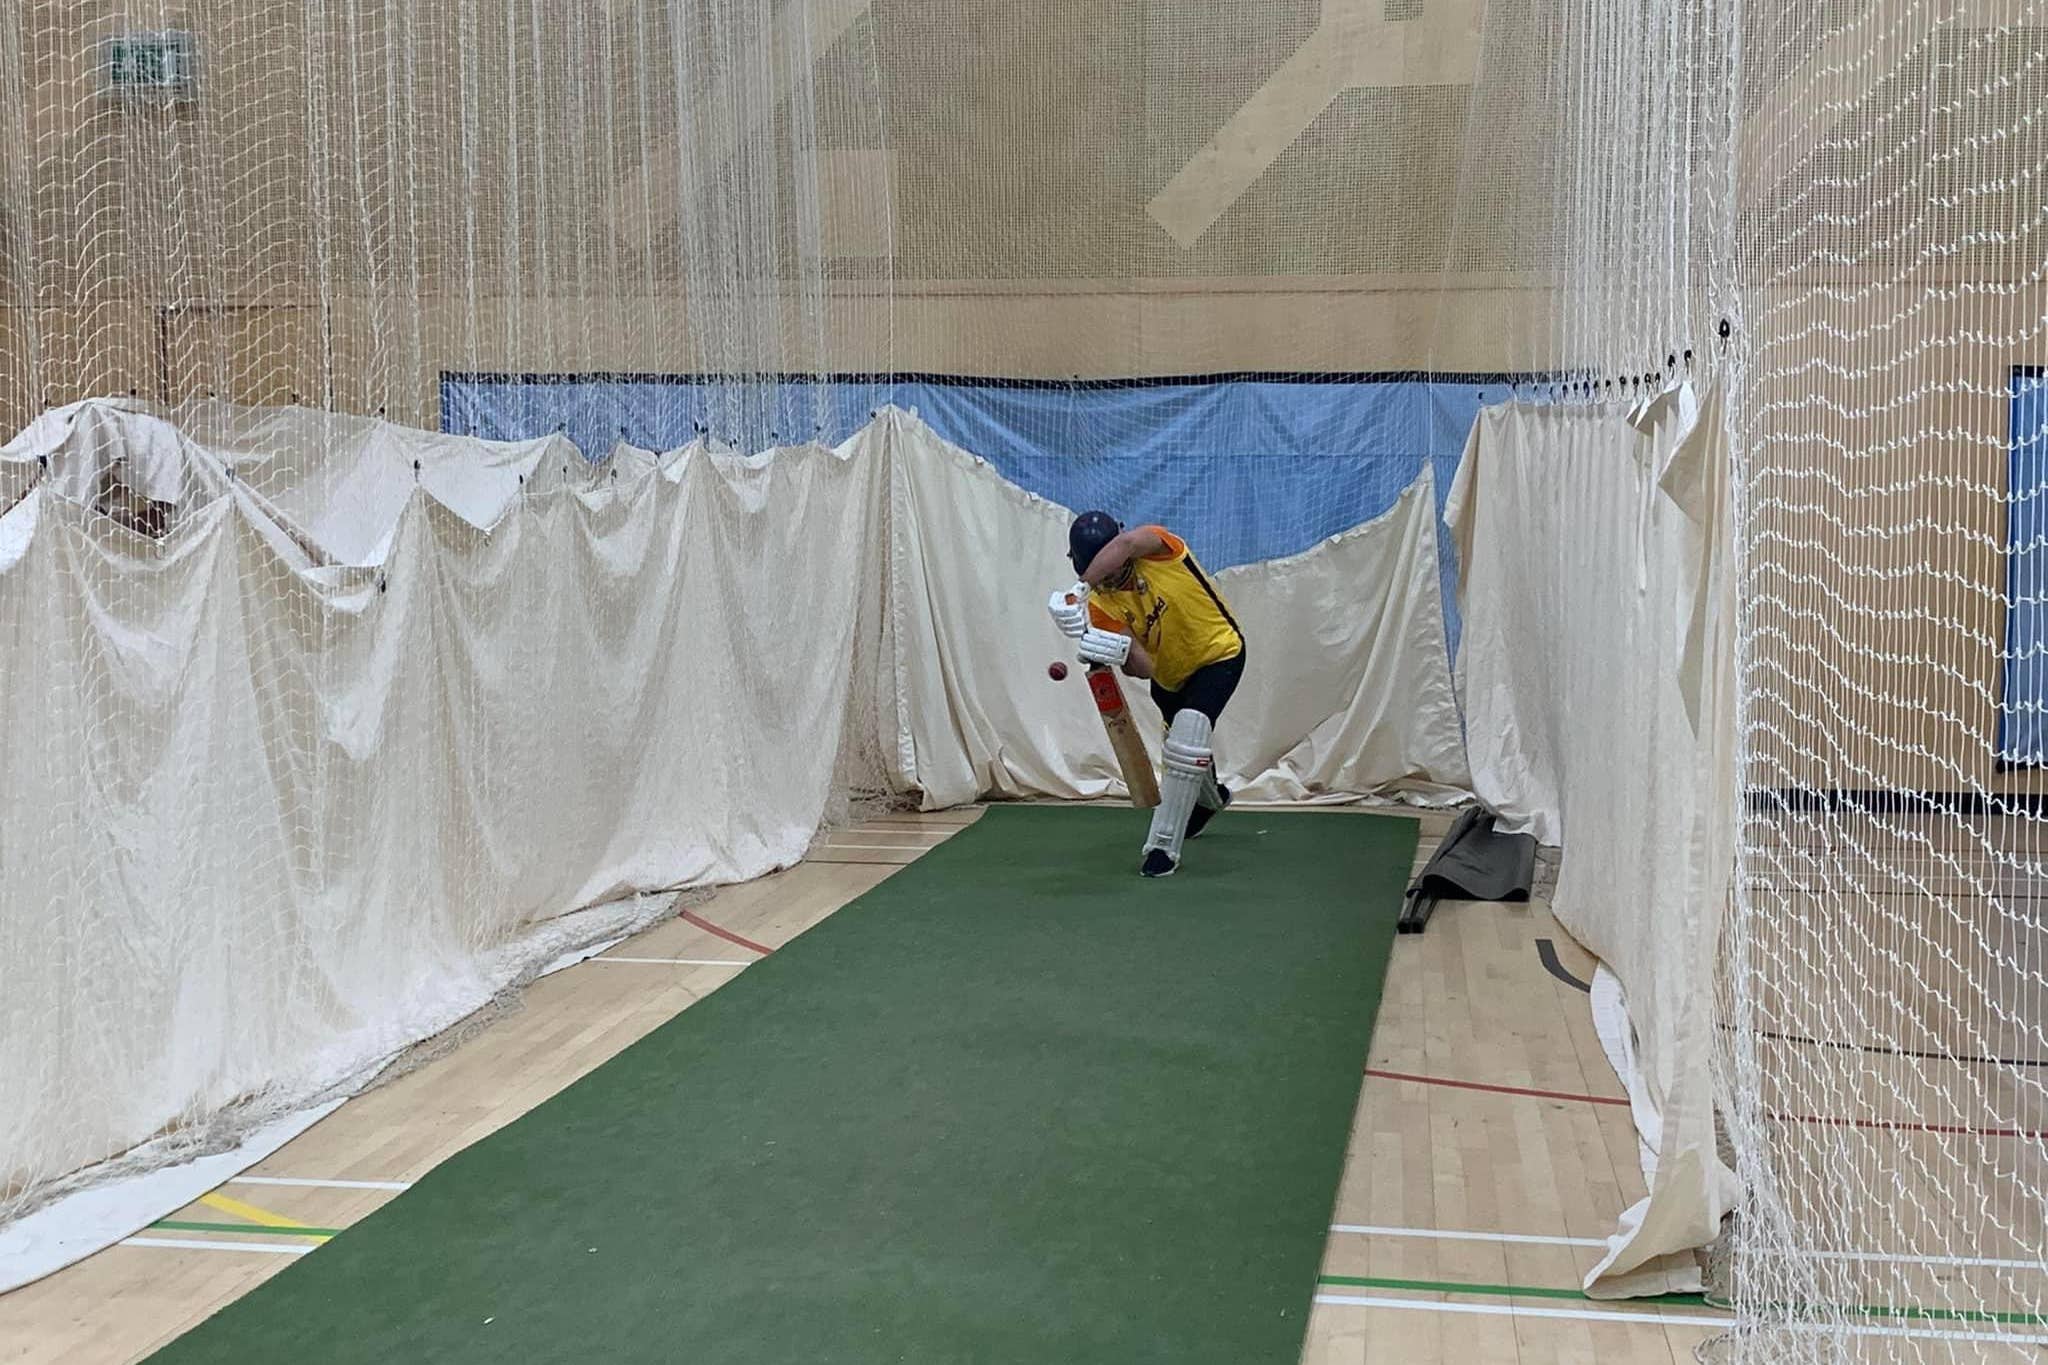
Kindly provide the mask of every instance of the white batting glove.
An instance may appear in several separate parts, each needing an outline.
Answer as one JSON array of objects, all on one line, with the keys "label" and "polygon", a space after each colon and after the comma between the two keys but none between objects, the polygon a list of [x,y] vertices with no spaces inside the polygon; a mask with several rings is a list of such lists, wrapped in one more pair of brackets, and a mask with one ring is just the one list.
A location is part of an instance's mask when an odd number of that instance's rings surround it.
[{"label": "white batting glove", "polygon": [[1120,667],[1128,660],[1133,640],[1127,635],[1090,628],[1079,638],[1078,655],[1085,664]]},{"label": "white batting glove", "polygon": [[1086,603],[1085,585],[1077,585],[1078,590],[1073,588],[1056,590],[1049,597],[1048,610],[1061,632],[1071,638],[1079,640],[1089,631],[1089,618]]}]

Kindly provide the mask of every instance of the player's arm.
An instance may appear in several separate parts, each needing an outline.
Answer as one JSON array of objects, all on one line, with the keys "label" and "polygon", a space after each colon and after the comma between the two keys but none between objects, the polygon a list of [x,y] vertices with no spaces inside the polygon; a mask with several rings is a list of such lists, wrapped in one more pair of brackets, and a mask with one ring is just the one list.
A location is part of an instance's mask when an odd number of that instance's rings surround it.
[{"label": "player's arm", "polygon": [[1178,550],[1160,528],[1152,526],[1133,527],[1120,533],[1099,552],[1083,575],[1083,580],[1092,586],[1098,586],[1116,576],[1132,559],[1170,557]]},{"label": "player's arm", "polygon": [[1114,666],[1133,678],[1150,679],[1153,673],[1153,662],[1142,643],[1130,634],[1124,622],[1091,601],[1088,606],[1089,630],[1078,640],[1080,656],[1084,663]]}]

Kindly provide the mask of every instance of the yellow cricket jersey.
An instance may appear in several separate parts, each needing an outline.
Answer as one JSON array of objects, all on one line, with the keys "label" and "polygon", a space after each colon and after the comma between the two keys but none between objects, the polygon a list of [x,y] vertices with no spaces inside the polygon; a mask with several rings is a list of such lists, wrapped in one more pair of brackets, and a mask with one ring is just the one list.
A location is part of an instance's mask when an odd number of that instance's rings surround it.
[{"label": "yellow cricket jersey", "polygon": [[1180,539],[1160,527],[1150,527],[1167,546],[1162,554],[1132,559],[1132,580],[1121,591],[1097,586],[1089,596],[1090,614],[1098,628],[1129,634],[1141,642],[1153,659],[1156,682],[1167,691],[1176,691],[1201,667],[1234,657],[1244,649],[1244,639],[1226,603]]}]

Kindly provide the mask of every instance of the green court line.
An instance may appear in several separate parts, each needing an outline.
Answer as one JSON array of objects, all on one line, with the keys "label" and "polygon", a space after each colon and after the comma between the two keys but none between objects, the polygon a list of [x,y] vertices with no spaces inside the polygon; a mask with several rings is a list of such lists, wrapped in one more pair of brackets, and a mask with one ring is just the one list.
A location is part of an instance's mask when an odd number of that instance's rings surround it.
[{"label": "green court line", "polygon": [[[1595,1302],[1611,1306],[1648,1305],[1703,1307],[1731,1312],[1726,1303],[1709,1301],[1705,1294],[1679,1293],[1614,1300],[1596,1299],[1576,1289],[1479,1283],[1443,1282],[1374,1277],[1319,1275],[1318,1285],[1477,1296],[1498,1296]],[[1854,1305],[1828,1310],[1852,1315],[1914,1320],[1994,1323],[2002,1325],[2048,1326],[2048,1315],[2008,1311]]]},{"label": "green court line", "polygon": [[1843,1307],[1835,1310],[1854,1315],[1915,1320],[1994,1323],[2006,1325],[2048,1326],[2048,1314],[2004,1311],[1856,1305]]},{"label": "green court line", "polygon": [[339,1235],[340,1229],[306,1226],[277,1227],[243,1223],[224,1223],[174,1220],[166,1219],[150,1224],[151,1229],[242,1234],[259,1234],[285,1236],[309,1236],[324,1239]]}]

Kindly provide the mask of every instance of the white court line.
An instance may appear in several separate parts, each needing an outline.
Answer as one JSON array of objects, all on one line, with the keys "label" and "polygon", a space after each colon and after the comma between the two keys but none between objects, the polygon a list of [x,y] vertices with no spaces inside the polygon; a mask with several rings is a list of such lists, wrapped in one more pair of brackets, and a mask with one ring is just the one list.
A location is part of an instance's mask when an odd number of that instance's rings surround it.
[{"label": "white court line", "polygon": [[619,963],[706,966],[745,967],[753,964],[747,961],[614,956],[608,956],[589,959],[593,963]]},{"label": "white court line", "polygon": [[1608,1245],[1604,1240],[1550,1236],[1390,1227],[1363,1225],[1335,1224],[1330,1227],[1331,1233],[1342,1234],[1521,1244],[1572,1246],[1599,1248]]},{"label": "white court line", "polygon": [[853,850],[906,851],[916,852],[929,851],[937,845],[899,844],[858,844],[829,842],[821,845],[821,851]]},{"label": "white court line", "polygon": [[[2048,1273],[2048,1263],[2035,1260],[1922,1255],[1876,1252],[1786,1252],[1754,1252],[1759,1256],[1811,1258],[1821,1260],[1973,1268],[1998,1268]],[[1520,1244],[1577,1246],[1599,1248],[1608,1245],[1603,1239],[1591,1239],[1503,1233],[1456,1231],[1364,1225],[1335,1224],[1329,1230],[1334,1234],[1397,1237]]]},{"label": "white court line", "polygon": [[[1646,1324],[1656,1326],[1733,1327],[1734,1316],[1712,1317],[1666,1315],[1648,1311],[1633,1313],[1592,1310],[1542,1308],[1491,1304],[1470,1304],[1332,1294],[1316,1294],[1314,1304],[1472,1315]],[[1842,1331],[1851,1336],[2031,1345],[2048,1344],[2048,1336],[1879,1326],[1859,1324],[1836,1329],[1825,1325],[1784,1325],[1783,1330],[1819,1335]]]},{"label": "white court line", "polygon": [[1936,1256],[1874,1252],[1781,1252],[1759,1251],[1750,1254],[1771,1258],[1790,1257],[1812,1258],[1817,1260],[1976,1268],[1992,1268],[2025,1270],[2037,1273],[2048,1273],[2048,1264],[2038,1260]]},{"label": "white court line", "polygon": [[1457,1314],[1646,1324],[1658,1326],[1701,1326],[1723,1328],[1734,1325],[1733,1317],[1704,1317],[1664,1315],[1646,1311],[1633,1313],[1589,1310],[1539,1308],[1492,1304],[1466,1304],[1335,1294],[1316,1294],[1313,1302],[1319,1305],[1378,1308],[1411,1311],[1425,1311]]},{"label": "white court line", "polygon": [[311,1245],[198,1240],[192,1239],[129,1237],[119,1244],[125,1246],[188,1250],[265,1253],[271,1254],[302,1255],[316,1248]]},{"label": "white court line", "polygon": [[1319,1305],[1378,1308],[1473,1315],[1647,1324],[1657,1326],[1699,1326],[1723,1328],[1734,1325],[1733,1316],[1713,1317],[1666,1315],[1651,1312],[1622,1312],[1591,1310],[1539,1308],[1493,1304],[1467,1304],[1335,1294],[1316,1294],[1313,1301]]},{"label": "white court line", "polygon": [[230,1178],[226,1183],[233,1183],[301,1188],[365,1189],[401,1191],[411,1188],[410,1182],[337,1179],[323,1179],[241,1175]]}]

